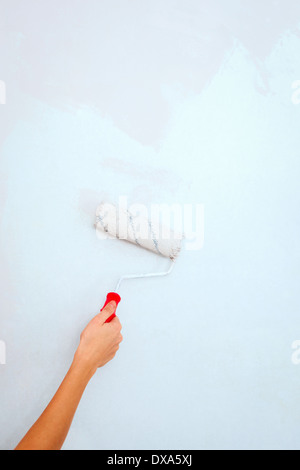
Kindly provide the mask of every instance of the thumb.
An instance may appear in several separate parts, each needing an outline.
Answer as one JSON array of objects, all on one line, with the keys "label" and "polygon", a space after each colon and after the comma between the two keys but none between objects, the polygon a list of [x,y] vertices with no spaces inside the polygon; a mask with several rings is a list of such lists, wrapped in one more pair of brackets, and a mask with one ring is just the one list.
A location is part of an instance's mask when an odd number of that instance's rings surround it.
[{"label": "thumb", "polygon": [[116,311],[117,304],[115,301],[111,301],[104,307],[98,315],[99,320],[104,324]]}]

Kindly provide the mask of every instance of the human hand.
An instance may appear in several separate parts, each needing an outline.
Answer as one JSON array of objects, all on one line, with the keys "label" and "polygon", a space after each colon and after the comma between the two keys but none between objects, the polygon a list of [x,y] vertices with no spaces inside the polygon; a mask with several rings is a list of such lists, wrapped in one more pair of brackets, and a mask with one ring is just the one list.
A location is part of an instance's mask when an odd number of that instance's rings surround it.
[{"label": "human hand", "polygon": [[105,323],[108,318],[115,312],[117,305],[115,301],[112,301],[97,315],[93,318],[80,335],[80,343],[74,357],[74,361],[85,365],[93,373],[112,359],[115,355],[123,338],[121,334],[121,324],[118,317],[114,317],[109,323]]}]

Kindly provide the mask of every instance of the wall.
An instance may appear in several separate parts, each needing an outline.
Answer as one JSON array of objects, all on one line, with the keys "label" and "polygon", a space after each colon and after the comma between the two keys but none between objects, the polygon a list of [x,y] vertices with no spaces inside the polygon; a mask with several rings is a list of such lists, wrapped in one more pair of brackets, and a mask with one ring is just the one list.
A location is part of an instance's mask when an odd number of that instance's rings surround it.
[{"label": "wall", "polygon": [[299,338],[299,136],[300,112],[297,83],[300,67],[300,4],[295,0],[235,1],[99,1],[57,0],[49,2],[11,0],[1,7],[0,76],[3,92],[0,101],[0,228],[0,312],[0,337],[3,352],[0,363],[0,448],[13,448],[49,402],[71,361],[82,329],[102,305],[107,291],[113,289],[120,273],[165,268],[165,261],[113,240],[98,241],[93,226],[95,209],[101,199],[115,200],[125,194],[130,202],[155,203],[205,204],[205,242],[202,250],[184,250],[169,278],[132,281],[122,285],[119,311],[124,337],[118,356],[95,376],[86,391],[63,449],[187,449],[298,448],[300,373],[292,343]]}]

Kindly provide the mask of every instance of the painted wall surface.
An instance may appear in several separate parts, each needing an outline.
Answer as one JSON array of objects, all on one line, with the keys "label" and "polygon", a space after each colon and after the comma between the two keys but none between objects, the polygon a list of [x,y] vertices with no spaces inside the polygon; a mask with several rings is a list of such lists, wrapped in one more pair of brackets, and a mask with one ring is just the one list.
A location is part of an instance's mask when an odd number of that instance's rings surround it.
[{"label": "painted wall surface", "polygon": [[95,209],[102,199],[115,200],[126,194],[130,203],[205,204],[205,240],[202,250],[184,250],[169,278],[132,281],[122,285],[119,311],[124,339],[117,357],[90,381],[63,449],[299,449],[300,415],[299,396],[300,384],[299,347],[300,329],[299,270],[300,176],[299,142],[300,110],[300,3],[296,0],[210,0],[143,0],[51,0],[10,0],[0,5],[0,290],[0,449],[12,449],[50,401],[71,362],[82,329],[102,305],[107,292],[113,289],[121,273],[165,268],[165,261],[124,243],[98,240],[93,227]]}]

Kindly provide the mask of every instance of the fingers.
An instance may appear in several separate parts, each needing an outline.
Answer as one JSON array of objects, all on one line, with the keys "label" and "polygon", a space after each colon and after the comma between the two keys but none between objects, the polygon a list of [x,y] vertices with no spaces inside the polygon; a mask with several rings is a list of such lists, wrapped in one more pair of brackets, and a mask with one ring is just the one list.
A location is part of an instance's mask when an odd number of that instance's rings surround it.
[{"label": "fingers", "polygon": [[118,317],[114,317],[111,321],[110,324],[115,330],[118,335],[119,338],[119,335],[122,336],[120,332],[121,332],[122,326]]},{"label": "fingers", "polygon": [[[101,323],[102,324],[106,323],[106,320],[110,318],[116,311],[117,305],[115,301],[111,301],[111,302],[106,305],[106,306],[97,316]],[[119,333],[120,337],[121,337],[120,341],[122,341],[123,337],[120,333],[122,328],[122,326],[118,317],[116,315],[108,324],[115,329],[117,333]]]},{"label": "fingers", "polygon": [[[117,305],[115,301],[110,301],[105,307],[97,316],[98,319],[104,324],[108,318],[116,312],[116,309]],[[116,317],[112,320],[113,321],[114,321]]]}]

